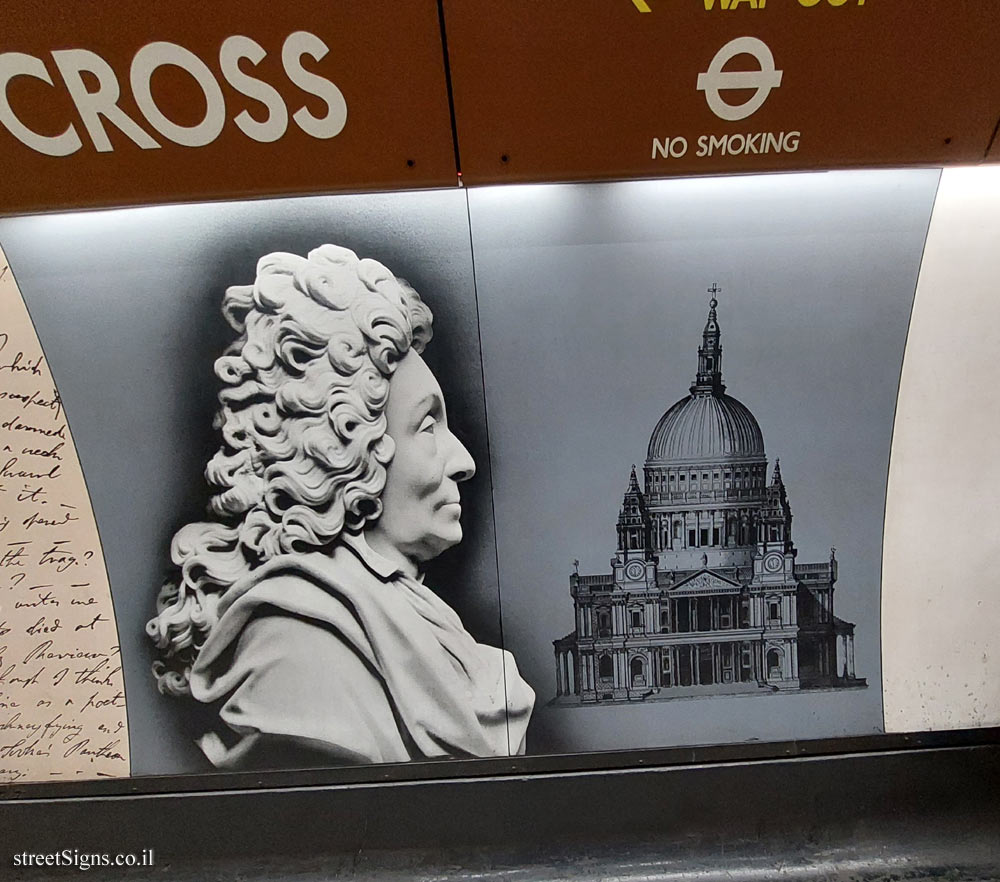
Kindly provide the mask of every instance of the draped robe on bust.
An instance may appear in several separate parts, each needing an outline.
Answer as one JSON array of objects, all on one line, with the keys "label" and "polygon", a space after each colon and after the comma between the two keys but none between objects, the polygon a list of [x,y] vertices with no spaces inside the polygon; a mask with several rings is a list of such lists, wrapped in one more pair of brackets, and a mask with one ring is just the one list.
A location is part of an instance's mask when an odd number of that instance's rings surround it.
[{"label": "draped robe on bust", "polygon": [[236,769],[409,761],[424,758],[504,756],[524,752],[524,737],[535,697],[509,652],[475,642],[453,610],[425,586],[373,551],[361,536],[344,536],[331,555],[316,553],[280,556],[267,562],[228,590],[219,604],[219,618],[202,647],[190,676],[191,693],[198,701],[218,705],[222,725],[200,738],[198,744],[217,768]]}]

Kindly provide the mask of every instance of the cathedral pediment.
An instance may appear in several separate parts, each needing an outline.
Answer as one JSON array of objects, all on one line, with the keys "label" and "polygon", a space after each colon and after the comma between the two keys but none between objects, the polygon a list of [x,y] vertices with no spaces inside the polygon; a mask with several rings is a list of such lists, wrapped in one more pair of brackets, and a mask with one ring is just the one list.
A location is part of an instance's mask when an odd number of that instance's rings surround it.
[{"label": "cathedral pediment", "polygon": [[670,589],[671,593],[739,593],[741,589],[741,584],[708,569],[702,569],[676,584]]}]

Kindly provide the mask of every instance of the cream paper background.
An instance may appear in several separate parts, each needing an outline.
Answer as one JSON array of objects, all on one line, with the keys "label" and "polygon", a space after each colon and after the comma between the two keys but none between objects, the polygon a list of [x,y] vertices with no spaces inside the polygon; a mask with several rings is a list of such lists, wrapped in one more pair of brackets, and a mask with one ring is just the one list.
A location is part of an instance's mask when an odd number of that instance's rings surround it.
[{"label": "cream paper background", "polygon": [[927,238],[904,360],[890,463],[884,547],[882,609],[883,687],[886,731],[898,732],[1000,725],[1000,445],[998,441],[1000,392],[1000,166],[944,170]]},{"label": "cream paper background", "polygon": [[4,254],[0,250],[0,783],[129,776],[129,747],[123,679],[115,617],[99,536],[80,464],[56,388],[30,318]]}]

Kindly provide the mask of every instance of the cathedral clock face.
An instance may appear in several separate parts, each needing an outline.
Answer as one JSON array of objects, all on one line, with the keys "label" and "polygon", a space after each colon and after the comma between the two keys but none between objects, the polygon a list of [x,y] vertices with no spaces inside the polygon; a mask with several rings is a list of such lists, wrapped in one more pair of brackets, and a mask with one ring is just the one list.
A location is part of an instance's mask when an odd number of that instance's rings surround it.
[{"label": "cathedral clock face", "polygon": [[645,571],[644,567],[641,563],[634,561],[629,563],[625,570],[626,577],[631,580],[638,580],[643,578]]},{"label": "cathedral clock face", "polygon": [[764,561],[764,568],[770,573],[777,573],[782,569],[783,563],[783,557],[779,554],[774,553],[767,556]]}]

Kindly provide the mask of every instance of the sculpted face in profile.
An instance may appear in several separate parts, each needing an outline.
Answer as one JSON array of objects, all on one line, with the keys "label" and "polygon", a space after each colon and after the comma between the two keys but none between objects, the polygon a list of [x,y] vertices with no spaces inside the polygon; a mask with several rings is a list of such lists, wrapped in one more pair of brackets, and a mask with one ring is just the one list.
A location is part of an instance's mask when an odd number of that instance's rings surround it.
[{"label": "sculpted face in profile", "polygon": [[411,350],[400,362],[390,383],[390,393],[386,409],[387,433],[395,442],[395,453],[388,469],[386,484],[381,497],[383,509],[381,517],[366,533],[370,546],[415,575],[420,564],[433,558],[462,539],[460,483],[474,476],[475,465],[469,453],[449,429],[443,395],[436,379],[420,355]]},{"label": "sculpted face in profile", "polygon": [[170,553],[178,575],[159,592],[158,613],[146,628],[161,654],[153,669],[161,692],[219,708],[219,722],[197,740],[209,760],[219,768],[271,768],[443,757],[492,756],[521,752],[534,697],[509,653],[475,642],[453,610],[422,582],[421,566],[462,539],[460,485],[475,473],[473,458],[449,428],[444,394],[421,354],[431,335],[431,313],[413,289],[374,260],[360,260],[349,250],[326,244],[304,258],[279,252],[260,259],[255,285],[228,288],[222,310],[239,336],[217,363],[222,446],[205,471],[214,492],[207,519],[184,526],[174,537]]}]

